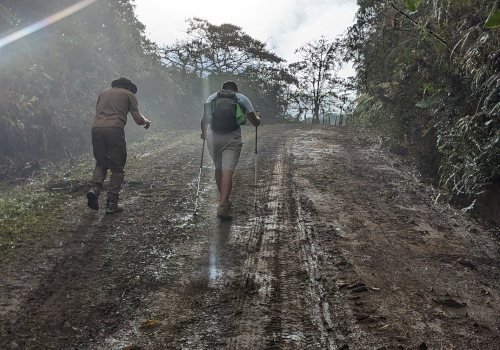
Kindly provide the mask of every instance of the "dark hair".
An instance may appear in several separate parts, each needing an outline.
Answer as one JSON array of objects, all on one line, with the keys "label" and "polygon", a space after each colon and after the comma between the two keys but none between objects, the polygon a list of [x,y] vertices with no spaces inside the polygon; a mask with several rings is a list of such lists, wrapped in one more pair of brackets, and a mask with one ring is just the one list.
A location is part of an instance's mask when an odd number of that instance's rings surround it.
[{"label": "dark hair", "polygon": [[227,81],[223,83],[221,89],[224,90],[230,90],[236,92],[238,92],[238,88],[236,83],[233,81]]}]

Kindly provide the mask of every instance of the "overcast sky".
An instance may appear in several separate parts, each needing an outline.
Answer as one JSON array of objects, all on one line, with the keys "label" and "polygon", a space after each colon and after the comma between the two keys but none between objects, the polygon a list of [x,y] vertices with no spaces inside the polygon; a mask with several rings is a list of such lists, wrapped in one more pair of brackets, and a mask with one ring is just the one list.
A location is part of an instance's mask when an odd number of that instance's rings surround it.
[{"label": "overcast sky", "polygon": [[139,19],[146,27],[146,33],[151,40],[161,45],[172,43],[177,39],[186,39],[187,24],[186,19],[193,17],[197,17],[207,20],[213,24],[231,23],[240,26],[247,34],[268,44],[268,48],[289,62],[294,62],[294,50],[306,42],[320,38],[322,34],[328,38],[333,38],[344,31],[353,23],[354,15],[357,9],[356,0],[253,0],[239,1],[217,0],[184,0],[178,1],[152,0],[135,0],[137,14]]}]

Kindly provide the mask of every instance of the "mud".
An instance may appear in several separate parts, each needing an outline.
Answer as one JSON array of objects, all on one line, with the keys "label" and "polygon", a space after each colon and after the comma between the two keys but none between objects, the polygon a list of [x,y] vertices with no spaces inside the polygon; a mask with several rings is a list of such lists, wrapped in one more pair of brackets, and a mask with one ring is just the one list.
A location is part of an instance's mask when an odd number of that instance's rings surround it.
[{"label": "mud", "polygon": [[198,216],[192,216],[202,142],[194,132],[157,142],[153,148],[137,148],[130,158],[121,199],[126,212],[109,216],[87,210],[84,198],[71,200],[61,207],[61,217],[51,240],[19,248],[19,254],[0,270],[0,349],[256,349],[497,349],[500,341],[499,260],[498,226],[488,226],[437,200],[429,188],[421,182],[408,163],[361,139],[354,129],[275,125],[262,127],[259,133],[259,183],[254,187],[252,128],[244,129],[244,147],[234,181],[232,222],[220,222],[215,216],[217,196],[210,159],[205,159]]}]

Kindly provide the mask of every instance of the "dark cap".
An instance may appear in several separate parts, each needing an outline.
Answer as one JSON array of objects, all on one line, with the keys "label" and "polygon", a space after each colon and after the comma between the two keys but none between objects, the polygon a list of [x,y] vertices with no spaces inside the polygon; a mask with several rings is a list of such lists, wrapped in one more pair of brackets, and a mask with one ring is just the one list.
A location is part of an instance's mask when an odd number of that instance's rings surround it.
[{"label": "dark cap", "polygon": [[137,92],[137,87],[129,78],[123,77],[121,77],[117,79],[112,81],[111,86],[111,87],[115,88],[122,88],[126,89],[130,91],[134,94]]}]

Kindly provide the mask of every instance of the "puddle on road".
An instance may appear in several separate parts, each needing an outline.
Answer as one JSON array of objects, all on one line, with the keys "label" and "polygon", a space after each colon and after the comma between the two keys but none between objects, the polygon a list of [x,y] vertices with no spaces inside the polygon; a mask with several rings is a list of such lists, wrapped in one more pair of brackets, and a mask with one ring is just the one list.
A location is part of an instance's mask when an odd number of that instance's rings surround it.
[{"label": "puddle on road", "polygon": [[212,282],[218,279],[223,277],[223,270],[217,267],[217,257],[218,253],[216,249],[215,249],[211,246],[209,258],[209,280]]},{"label": "puddle on road", "polygon": [[219,222],[213,230],[210,239],[208,262],[208,276],[210,284],[217,284],[221,282],[230,270],[228,263],[228,245],[229,239],[232,233],[232,224],[231,220],[226,222]]}]

